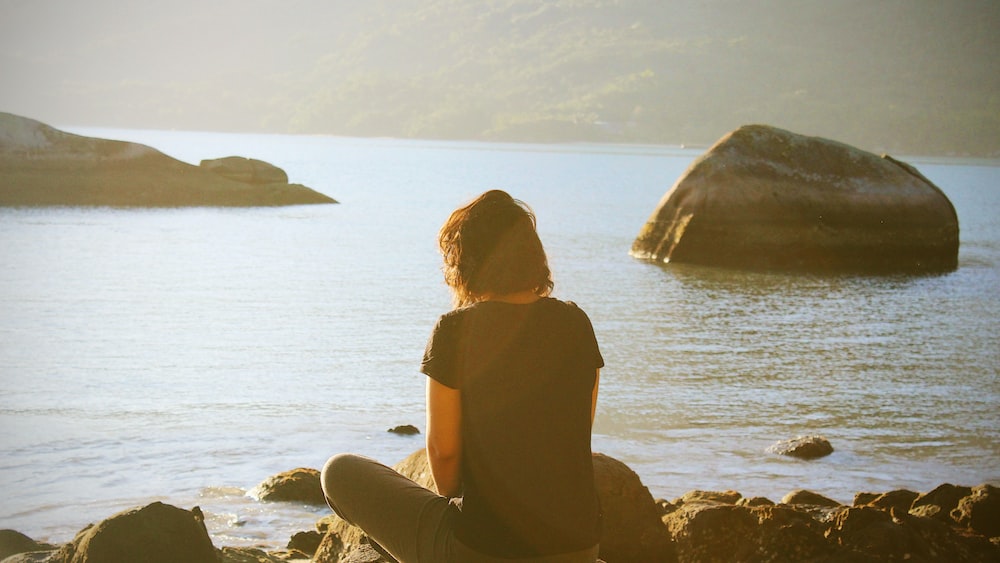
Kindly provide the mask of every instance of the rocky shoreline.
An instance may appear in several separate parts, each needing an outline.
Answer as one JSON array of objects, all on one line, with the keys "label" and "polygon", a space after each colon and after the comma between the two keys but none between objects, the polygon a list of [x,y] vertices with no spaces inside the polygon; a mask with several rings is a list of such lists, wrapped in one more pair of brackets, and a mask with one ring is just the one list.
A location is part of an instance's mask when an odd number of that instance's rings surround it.
[{"label": "rocky shoreline", "polygon": [[166,207],[253,207],[338,203],[333,198],[300,184],[289,183],[287,173],[276,166],[259,160],[235,156],[204,160],[197,166],[180,161],[142,144],[75,135],[25,117],[0,112],[0,207],[48,207],[52,206],[161,208]]},{"label": "rocky shoreline", "polygon": [[[635,473],[622,462],[602,454],[594,454],[594,466],[605,519],[600,558],[607,563],[653,562],[806,561],[824,562],[873,561],[956,561],[987,562],[1000,561],[1000,488],[986,483],[975,487],[943,484],[928,492],[903,490],[856,493],[851,507],[806,490],[792,491],[776,502],[762,497],[747,498],[735,491],[692,491],[674,500],[654,499]],[[267,552],[258,548],[214,547],[206,529],[200,508],[184,509],[158,502],[128,510],[82,529],[71,542],[61,545],[41,544],[14,530],[0,530],[0,563],[49,563],[135,561],[154,562],[273,563],[310,561],[316,563],[377,563],[382,561],[362,532],[332,514],[320,518],[313,529],[293,534],[285,549]],[[324,505],[317,469],[299,468],[267,478],[250,492],[262,502],[293,502],[314,505]],[[432,483],[425,453],[422,448],[394,467],[425,487]]]}]

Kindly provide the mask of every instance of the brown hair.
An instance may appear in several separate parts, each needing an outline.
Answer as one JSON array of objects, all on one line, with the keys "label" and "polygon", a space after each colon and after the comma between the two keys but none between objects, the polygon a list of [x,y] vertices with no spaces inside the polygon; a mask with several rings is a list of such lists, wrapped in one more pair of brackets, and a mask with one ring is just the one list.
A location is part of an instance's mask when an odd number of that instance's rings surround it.
[{"label": "brown hair", "polygon": [[549,295],[554,287],[544,250],[536,231],[535,217],[530,207],[501,190],[491,190],[481,195],[470,203],[454,211],[440,230],[438,242],[444,261],[444,280],[452,290],[455,306],[463,306],[480,301],[489,294],[502,295],[529,290],[542,297]]}]

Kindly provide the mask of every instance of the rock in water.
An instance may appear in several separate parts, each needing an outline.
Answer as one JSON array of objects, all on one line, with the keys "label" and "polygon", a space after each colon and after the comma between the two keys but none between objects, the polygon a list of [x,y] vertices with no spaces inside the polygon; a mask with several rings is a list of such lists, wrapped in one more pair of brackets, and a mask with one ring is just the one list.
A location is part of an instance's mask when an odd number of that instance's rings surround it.
[{"label": "rock in water", "polygon": [[829,441],[822,436],[799,436],[795,438],[778,442],[769,447],[768,451],[772,453],[805,459],[813,459],[823,457],[833,452],[833,448]]},{"label": "rock in water", "polygon": [[395,427],[391,428],[387,430],[388,432],[400,435],[416,435],[420,434],[419,428],[409,424],[404,425],[399,425]]},{"label": "rock in water", "polygon": [[749,125],[730,132],[693,163],[664,196],[634,242],[630,254],[641,259],[747,269],[879,273],[925,273],[950,271],[958,267],[959,225],[955,209],[943,192],[908,164],[830,140],[808,137],[764,125]]},{"label": "rock in water", "polygon": [[66,133],[39,122],[12,114],[0,112],[0,206],[108,206],[112,207],[271,206],[328,203],[337,203],[332,198],[301,185],[288,183],[284,170],[260,161],[235,157],[203,162],[203,166],[195,166],[172,158],[150,147],[135,143],[94,138]]},{"label": "rock in water", "polygon": [[300,502],[320,506],[325,506],[326,502],[320,482],[320,471],[310,468],[297,468],[270,477],[256,486],[249,492],[250,496],[262,501],[276,502]]}]

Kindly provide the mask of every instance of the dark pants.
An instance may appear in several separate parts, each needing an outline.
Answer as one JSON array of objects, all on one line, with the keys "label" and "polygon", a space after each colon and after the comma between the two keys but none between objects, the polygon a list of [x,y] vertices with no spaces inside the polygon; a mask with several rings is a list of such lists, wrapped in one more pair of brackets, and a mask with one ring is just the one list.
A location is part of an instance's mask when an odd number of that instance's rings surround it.
[{"label": "dark pants", "polygon": [[[455,537],[455,524],[460,515],[459,508],[446,498],[418,485],[387,466],[365,457],[349,454],[340,454],[329,459],[322,470],[322,487],[328,503],[341,518],[359,527],[390,556],[402,563],[503,563],[513,561],[480,554],[467,547]],[[579,552],[516,561],[538,563],[591,563],[597,560],[598,551],[596,547]]]}]

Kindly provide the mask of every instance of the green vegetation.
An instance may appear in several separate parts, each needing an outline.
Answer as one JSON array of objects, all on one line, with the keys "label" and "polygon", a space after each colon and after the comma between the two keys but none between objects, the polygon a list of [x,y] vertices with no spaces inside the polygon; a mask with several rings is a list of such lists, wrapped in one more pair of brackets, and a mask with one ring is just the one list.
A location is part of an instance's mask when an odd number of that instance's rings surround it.
[{"label": "green vegetation", "polygon": [[[79,112],[56,121],[102,125],[373,136],[541,141],[585,141],[705,145],[745,123],[766,123],[805,134],[828,137],[870,150],[907,154],[1000,156],[1000,4],[989,0],[885,0],[774,0],[758,3],[716,0],[370,0],[289,3],[280,11],[264,13],[263,4],[196,4],[200,21],[217,22],[225,49],[197,34],[173,46],[173,59],[124,62],[120,77],[85,70],[66,70],[56,92],[73,79],[72,104]],[[125,34],[103,33],[89,45],[94,56],[126,58],[140,35],[170,46],[180,39],[154,27]],[[144,20],[172,22],[178,30],[192,25],[172,13],[144,14]],[[241,32],[253,16],[269,26]]]}]

